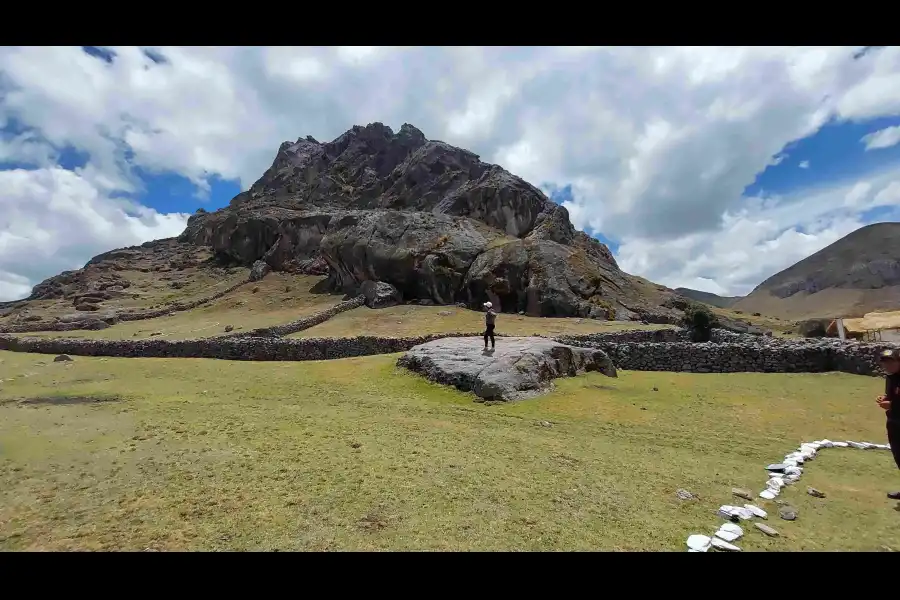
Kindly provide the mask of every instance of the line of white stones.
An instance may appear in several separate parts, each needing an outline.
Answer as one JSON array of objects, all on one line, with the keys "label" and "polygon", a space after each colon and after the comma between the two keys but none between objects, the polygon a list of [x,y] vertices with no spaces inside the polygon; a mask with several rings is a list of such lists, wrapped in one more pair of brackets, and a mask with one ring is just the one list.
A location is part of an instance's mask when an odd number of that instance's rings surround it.
[{"label": "line of white stones", "polygon": [[[825,439],[817,441],[801,443],[798,449],[786,454],[782,462],[768,465],[766,469],[770,475],[765,488],[757,496],[766,500],[774,500],[784,487],[797,483],[803,472],[803,463],[814,459],[818,451],[824,448],[890,449],[889,444],[876,444],[867,442],[843,441],[832,441]],[[743,529],[731,520],[736,518],[742,521],[749,521],[755,517],[767,518],[766,510],[752,504],[745,504],[741,507],[724,505],[717,510],[718,516],[727,520],[712,536],[693,534],[687,538],[688,552],[706,552],[711,548],[727,551],[742,551],[739,547],[731,543],[743,536]],[[764,532],[767,527],[757,525]]]}]

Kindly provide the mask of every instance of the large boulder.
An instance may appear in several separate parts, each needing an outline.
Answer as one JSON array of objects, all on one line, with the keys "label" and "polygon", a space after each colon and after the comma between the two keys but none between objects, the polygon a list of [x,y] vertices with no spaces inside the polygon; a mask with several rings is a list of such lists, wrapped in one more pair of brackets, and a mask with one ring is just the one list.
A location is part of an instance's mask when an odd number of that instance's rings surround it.
[{"label": "large boulder", "polygon": [[261,260],[258,260],[253,263],[248,279],[252,282],[258,281],[264,278],[267,273],[271,270],[270,266],[265,262]]},{"label": "large boulder", "polygon": [[328,262],[331,285],[334,290],[354,294],[365,280],[383,281],[396,287],[405,299],[431,299],[440,305],[454,303],[470,265],[492,242],[505,239],[502,234],[475,220],[420,212],[390,211],[350,212],[335,216],[321,244],[322,257]]},{"label": "large boulder", "polygon": [[830,324],[833,319],[814,318],[798,322],[797,324],[797,330],[800,335],[807,338],[818,338],[827,336],[827,330]]},{"label": "large boulder", "polygon": [[564,245],[553,241],[528,238],[524,240],[514,240],[494,247],[479,255],[472,264],[463,283],[465,301],[473,307],[487,297],[503,312],[522,312],[534,316],[614,318],[618,305],[617,298],[628,284],[607,265],[591,258],[581,247]]},{"label": "large boulder", "polygon": [[553,378],[572,376],[588,371],[598,371],[610,377],[617,377],[616,369],[610,358],[601,350],[571,346],[540,337],[499,337],[495,352],[483,352],[483,338],[473,337],[444,338],[413,347],[398,360],[397,365],[418,373],[435,382],[453,386],[463,391],[471,391],[480,398],[486,400],[512,400],[533,395],[549,389]]},{"label": "large boulder", "polygon": [[365,298],[367,306],[371,308],[384,308],[397,305],[402,302],[402,295],[396,287],[384,282],[367,280],[360,287],[360,292]]}]

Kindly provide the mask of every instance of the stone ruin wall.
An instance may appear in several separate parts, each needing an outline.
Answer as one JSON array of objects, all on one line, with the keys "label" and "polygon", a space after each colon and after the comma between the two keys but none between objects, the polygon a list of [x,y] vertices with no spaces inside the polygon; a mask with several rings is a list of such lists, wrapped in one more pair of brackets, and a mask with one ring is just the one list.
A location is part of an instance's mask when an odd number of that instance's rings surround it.
[{"label": "stone ruin wall", "polygon": [[[877,355],[879,351],[894,345],[823,340],[792,340],[718,332],[714,336],[714,342],[690,343],[684,330],[636,330],[575,336],[558,336],[553,338],[563,343],[602,349],[613,359],[619,369],[709,373],[736,372],[815,372],[837,371],[865,375],[878,375]],[[0,350],[86,356],[175,358],[206,358],[255,361],[298,361],[334,359],[401,352],[419,344],[446,337],[481,336],[478,332],[396,338],[369,336],[346,338],[289,339],[278,337],[233,336],[177,341],[157,339],[145,340],[90,340],[71,338],[37,338],[0,336]]]},{"label": "stone ruin wall", "polygon": [[271,337],[281,337],[302,331],[322,323],[338,314],[365,305],[365,296],[359,296],[342,302],[330,308],[289,323],[272,327],[255,329],[247,332],[233,333],[221,337],[228,338]]}]

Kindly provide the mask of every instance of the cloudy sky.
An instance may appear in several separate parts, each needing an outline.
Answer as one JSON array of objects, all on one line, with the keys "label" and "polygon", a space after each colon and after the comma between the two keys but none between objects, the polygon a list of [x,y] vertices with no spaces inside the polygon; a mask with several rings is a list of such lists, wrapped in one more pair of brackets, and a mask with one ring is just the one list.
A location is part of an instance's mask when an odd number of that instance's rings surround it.
[{"label": "cloudy sky", "polygon": [[0,49],[0,300],[24,297],[35,283],[62,270],[77,268],[100,251],[180,234],[189,212],[217,208],[251,185],[270,164],[281,142],[311,135],[324,142],[355,125],[380,121],[396,129],[407,121],[427,135],[469,149],[543,188],[570,211],[574,224],[608,243],[625,270],[673,287],[686,286],[722,294],[744,294],[769,276],[867,223],[900,219],[900,47],[685,48],[412,48],[4,47]]}]

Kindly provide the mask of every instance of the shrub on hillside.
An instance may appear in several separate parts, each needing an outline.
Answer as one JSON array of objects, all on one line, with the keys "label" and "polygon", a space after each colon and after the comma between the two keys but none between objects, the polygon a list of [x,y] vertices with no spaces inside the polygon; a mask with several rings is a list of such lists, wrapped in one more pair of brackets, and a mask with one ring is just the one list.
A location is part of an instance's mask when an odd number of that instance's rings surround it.
[{"label": "shrub on hillside", "polygon": [[685,308],[682,323],[683,326],[690,331],[692,341],[697,342],[706,342],[710,340],[712,330],[717,324],[717,318],[705,305],[693,303]]}]

